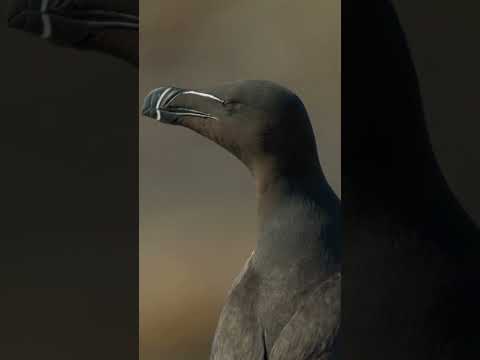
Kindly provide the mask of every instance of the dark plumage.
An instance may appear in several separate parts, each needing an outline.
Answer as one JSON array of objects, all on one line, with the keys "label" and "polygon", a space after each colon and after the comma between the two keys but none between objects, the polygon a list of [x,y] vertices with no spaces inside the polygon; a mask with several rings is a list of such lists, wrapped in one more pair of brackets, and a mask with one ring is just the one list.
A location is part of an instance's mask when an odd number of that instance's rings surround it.
[{"label": "dark plumage", "polygon": [[127,61],[133,65],[138,66],[138,29],[139,25],[138,14],[138,1],[130,0],[10,0],[8,22],[10,27],[32,33],[58,45],[86,50],[92,50],[104,52]]},{"label": "dark plumage", "polygon": [[160,88],[153,91],[146,98],[143,113],[166,123],[180,125],[194,130],[225,148],[238,158],[251,172],[256,179],[259,217],[259,235],[256,249],[235,281],[221,315],[213,344],[211,360],[248,359],[270,360],[289,359],[296,360],[333,359],[336,338],[340,323],[340,264],[341,252],[340,203],[324,177],[318,158],[313,131],[306,111],[300,99],[287,89],[267,81],[242,81],[207,90],[195,91],[172,88]]},{"label": "dark plumage", "polygon": [[404,35],[391,4],[384,0],[360,1],[348,0],[343,3],[342,56],[342,203],[344,219],[344,269],[342,315],[342,356],[347,359],[431,360],[480,358],[477,341],[480,337],[478,326],[480,320],[479,303],[480,272],[478,265],[480,238],[478,229],[453,196],[435,159],[427,132],[417,78]]}]

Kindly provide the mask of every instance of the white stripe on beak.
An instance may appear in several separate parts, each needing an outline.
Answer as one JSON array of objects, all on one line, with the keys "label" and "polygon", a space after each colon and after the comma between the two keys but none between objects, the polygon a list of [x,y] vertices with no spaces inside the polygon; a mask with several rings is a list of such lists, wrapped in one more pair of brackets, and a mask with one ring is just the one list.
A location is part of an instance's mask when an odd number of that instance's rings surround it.
[{"label": "white stripe on beak", "polygon": [[190,91],[186,91],[180,92],[171,98],[165,105],[165,107],[169,107],[167,106],[174,101],[178,96],[183,95],[189,95],[187,94],[195,95],[207,98],[214,100],[223,104],[225,103],[225,101],[213,95],[207,93],[197,92],[199,91],[188,90]]},{"label": "white stripe on beak", "polygon": [[189,94],[190,94],[199,96],[208,98],[224,104],[225,101],[213,95],[206,93],[199,92],[195,91],[188,91],[181,93],[186,95]]},{"label": "white stripe on beak", "polygon": [[158,100],[156,105],[157,119],[159,121],[161,120],[161,116],[160,107],[162,101],[165,96],[172,88],[167,88],[161,95]]},{"label": "white stripe on beak", "polygon": [[170,111],[166,111],[169,113],[180,116],[201,117],[199,118],[208,118],[216,120],[218,120],[217,118],[208,114],[199,113],[187,112]]},{"label": "white stripe on beak", "polygon": [[42,0],[41,7],[40,12],[41,10],[41,17],[43,25],[43,32],[41,36],[44,39],[49,39],[52,33],[52,28],[51,23],[50,16],[47,12],[49,0]]}]

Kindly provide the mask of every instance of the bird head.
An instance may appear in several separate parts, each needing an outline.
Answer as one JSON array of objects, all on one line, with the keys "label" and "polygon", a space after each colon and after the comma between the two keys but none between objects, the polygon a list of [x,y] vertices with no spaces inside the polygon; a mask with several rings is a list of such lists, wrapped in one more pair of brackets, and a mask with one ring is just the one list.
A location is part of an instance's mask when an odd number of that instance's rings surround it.
[{"label": "bird head", "polygon": [[268,81],[251,80],[229,83],[214,88],[197,90],[172,87],[160,87],[150,92],[145,99],[142,114],[166,124],[179,125],[190,129],[213,141],[226,149],[239,159],[255,174],[266,167],[275,167],[277,171],[293,171],[312,165],[318,165],[318,160],[314,136],[307,112],[300,98],[288,89]]}]

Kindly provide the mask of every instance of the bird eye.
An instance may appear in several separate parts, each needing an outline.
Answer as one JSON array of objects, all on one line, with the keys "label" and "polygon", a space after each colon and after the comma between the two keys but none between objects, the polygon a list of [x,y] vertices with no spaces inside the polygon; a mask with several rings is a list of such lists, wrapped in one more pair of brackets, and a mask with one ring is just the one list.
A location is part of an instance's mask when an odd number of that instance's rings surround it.
[{"label": "bird eye", "polygon": [[243,104],[236,100],[232,99],[229,99],[225,100],[224,106],[229,114],[235,113]]}]

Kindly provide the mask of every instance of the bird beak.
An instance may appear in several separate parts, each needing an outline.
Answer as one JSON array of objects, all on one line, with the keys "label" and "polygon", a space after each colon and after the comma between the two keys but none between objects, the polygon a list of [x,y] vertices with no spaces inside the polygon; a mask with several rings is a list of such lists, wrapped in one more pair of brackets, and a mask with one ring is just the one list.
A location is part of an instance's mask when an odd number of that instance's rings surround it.
[{"label": "bird beak", "polygon": [[142,114],[148,117],[153,118],[161,122],[171,124],[176,124],[181,118],[185,117],[208,118],[217,120],[214,114],[218,104],[224,105],[225,101],[214,95],[207,92],[192,90],[181,89],[172,87],[161,87],[150,92],[145,99]]},{"label": "bird beak", "polygon": [[78,9],[73,2],[60,2],[52,0],[40,0],[36,1],[20,0],[11,0],[9,9],[8,20],[9,27],[35,34],[45,39],[49,39],[60,44],[70,45],[75,44],[85,39],[89,34],[94,33],[100,30],[111,28],[119,29],[138,29],[138,16],[124,13],[117,11],[89,9]]},{"label": "bird beak", "polygon": [[13,0],[9,3],[8,26],[11,28],[21,30],[35,34],[45,39],[50,38],[52,31],[52,24],[49,12],[49,0],[32,1],[17,0]]}]

